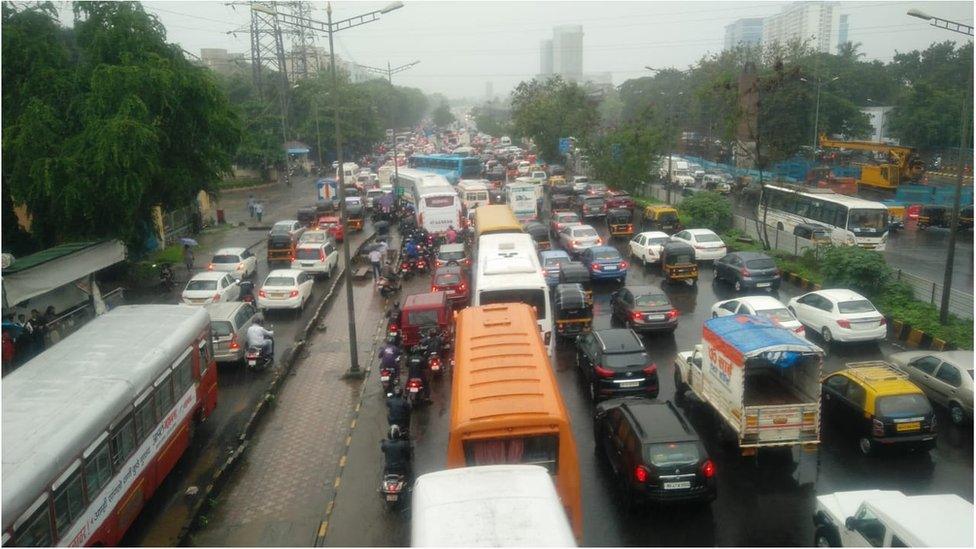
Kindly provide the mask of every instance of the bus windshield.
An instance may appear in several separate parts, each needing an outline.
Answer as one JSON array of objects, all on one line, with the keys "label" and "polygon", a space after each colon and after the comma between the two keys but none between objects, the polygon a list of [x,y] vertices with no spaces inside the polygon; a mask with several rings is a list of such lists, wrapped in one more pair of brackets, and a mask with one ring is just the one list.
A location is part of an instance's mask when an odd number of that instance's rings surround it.
[{"label": "bus windshield", "polygon": [[851,209],[848,222],[848,230],[855,232],[868,231],[872,232],[877,231],[882,231],[886,229],[888,222],[887,223],[888,214],[887,210],[869,209]]},{"label": "bus windshield", "polygon": [[538,320],[546,320],[546,303],[545,294],[542,289],[519,289],[517,290],[503,290],[483,291],[480,295],[480,305],[486,305],[498,303],[524,303],[532,306],[535,310]]}]

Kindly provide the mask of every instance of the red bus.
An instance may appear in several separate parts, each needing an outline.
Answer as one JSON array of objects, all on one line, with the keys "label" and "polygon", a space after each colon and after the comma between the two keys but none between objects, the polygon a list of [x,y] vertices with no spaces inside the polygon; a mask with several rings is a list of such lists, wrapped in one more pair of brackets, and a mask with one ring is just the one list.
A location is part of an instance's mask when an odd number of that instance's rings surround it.
[{"label": "red bus", "polygon": [[209,316],[203,308],[168,305],[121,306],[97,318],[8,375],[2,382],[2,546],[116,545],[150,497],[188,447],[196,423],[205,420],[217,405],[217,374],[212,347]]}]

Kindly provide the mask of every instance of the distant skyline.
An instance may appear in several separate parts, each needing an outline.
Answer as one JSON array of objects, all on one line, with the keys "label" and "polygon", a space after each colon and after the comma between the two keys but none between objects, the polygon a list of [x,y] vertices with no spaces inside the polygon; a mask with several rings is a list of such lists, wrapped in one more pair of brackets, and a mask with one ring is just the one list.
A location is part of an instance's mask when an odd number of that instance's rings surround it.
[{"label": "distant skyline", "polygon": [[[507,95],[516,84],[539,74],[540,42],[552,36],[553,26],[583,25],[583,73],[611,72],[614,84],[649,74],[643,66],[686,68],[704,56],[722,51],[726,26],[744,17],[763,17],[778,13],[787,2],[576,2],[554,1],[518,2],[443,2],[407,0],[403,8],[382,16],[379,21],[336,33],[336,53],[344,59],[371,66],[397,65],[419,60],[420,65],[394,77],[395,84],[417,87],[428,93],[438,92],[454,98],[482,99],[489,81],[497,97]],[[940,17],[973,25],[972,2],[864,1],[839,3],[839,13],[849,14],[849,40],[860,43],[866,59],[891,60],[896,51],[923,49],[938,41],[966,42],[963,36],[929,26],[926,22],[904,15],[912,7]],[[146,10],[157,16],[166,28],[168,40],[199,56],[201,48],[223,48],[233,52],[249,53],[249,13],[246,5],[229,6],[220,1],[143,1]],[[384,7],[388,1],[334,2],[333,20],[340,20]],[[325,20],[324,2],[314,2],[313,18]],[[62,2],[63,22],[70,24],[70,6]],[[327,36],[317,36],[317,44],[326,46]]]}]

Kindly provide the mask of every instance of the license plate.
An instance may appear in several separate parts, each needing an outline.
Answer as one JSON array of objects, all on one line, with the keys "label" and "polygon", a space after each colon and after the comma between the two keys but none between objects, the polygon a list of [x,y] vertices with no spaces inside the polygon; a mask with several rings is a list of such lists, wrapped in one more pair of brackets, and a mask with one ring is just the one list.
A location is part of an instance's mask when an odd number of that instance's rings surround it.
[{"label": "license plate", "polygon": [[419,393],[419,388],[413,387],[412,387],[408,390],[412,393]]},{"label": "license plate", "polygon": [[663,486],[665,490],[688,489],[692,486],[690,481],[678,481],[676,482],[664,482]]},{"label": "license plate", "polygon": [[902,423],[896,424],[896,431],[900,432],[911,431],[915,431],[920,430],[920,422],[909,422],[907,423]]},{"label": "license plate", "polygon": [[386,497],[386,501],[390,502],[394,502],[398,500],[397,499],[398,496],[394,494],[387,494]]},{"label": "license plate", "polygon": [[875,322],[864,322],[860,323],[852,323],[852,327],[855,329],[861,329],[859,330],[870,329],[876,327],[877,323]]},{"label": "license plate", "polygon": [[255,366],[256,364],[256,360],[248,360],[248,365],[251,366]]},{"label": "license plate", "polygon": [[628,382],[623,382],[619,383],[619,387],[622,388],[632,388],[637,387],[641,384],[640,383],[639,381],[626,381]]},{"label": "license plate", "polygon": [[664,320],[665,316],[662,314],[656,314],[652,315],[646,315],[645,319],[655,321]]},{"label": "license plate", "polygon": [[607,271],[616,271],[618,267],[614,266],[604,266],[603,269]]},{"label": "license plate", "polygon": [[311,263],[302,262],[301,265],[304,267],[311,267],[315,264]]},{"label": "license plate", "polygon": [[388,382],[390,378],[389,376],[381,376],[381,378],[380,378],[382,382]]},{"label": "license plate", "polygon": [[770,285],[771,284],[767,282],[765,283],[757,283],[756,286],[759,287],[769,287]]}]

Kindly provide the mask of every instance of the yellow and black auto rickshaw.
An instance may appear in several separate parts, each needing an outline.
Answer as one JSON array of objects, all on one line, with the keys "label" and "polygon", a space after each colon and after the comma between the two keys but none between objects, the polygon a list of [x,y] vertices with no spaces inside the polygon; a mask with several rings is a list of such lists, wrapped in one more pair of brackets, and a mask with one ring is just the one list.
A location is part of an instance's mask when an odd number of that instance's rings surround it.
[{"label": "yellow and black auto rickshaw", "polygon": [[924,205],[917,219],[917,228],[921,230],[929,227],[942,228],[948,228],[951,220],[951,212],[946,206],[938,205]]},{"label": "yellow and black auto rickshaw", "polygon": [[632,222],[633,218],[632,214],[630,210],[622,209],[610,209],[606,215],[606,221],[611,239],[612,237],[630,237],[634,234],[634,230]]},{"label": "yellow and black auto rickshaw", "polygon": [[667,283],[671,283],[675,281],[691,281],[692,286],[697,284],[699,273],[698,266],[695,260],[695,252],[693,248],[687,244],[679,242],[668,242],[664,244],[661,255],[661,263],[662,273]]},{"label": "yellow and black auto rickshaw", "polygon": [[347,203],[346,208],[347,227],[351,231],[362,231],[364,223],[364,207],[361,205],[355,205]]},{"label": "yellow and black auto rickshaw", "polygon": [[593,317],[591,301],[587,298],[586,292],[580,284],[573,283],[557,284],[554,290],[553,307],[553,313],[557,336],[564,338],[574,337],[582,333],[590,331]]},{"label": "yellow and black auto rickshaw", "polygon": [[561,264],[558,285],[569,284],[579,284],[582,288],[587,301],[592,306],[592,293],[590,273],[582,263],[577,261],[573,261]]},{"label": "yellow and black auto rickshaw", "polygon": [[532,238],[538,251],[545,251],[551,249],[550,234],[548,227],[541,223],[533,221],[527,223],[523,226],[523,230]]},{"label": "yellow and black auto rickshaw", "polygon": [[680,230],[680,227],[677,210],[671,206],[663,205],[648,205],[644,211],[644,230],[655,230],[664,232],[670,235]]},{"label": "yellow and black auto rickshaw", "polygon": [[969,205],[961,208],[959,214],[958,228],[962,230],[967,229],[974,229],[974,205]]}]

